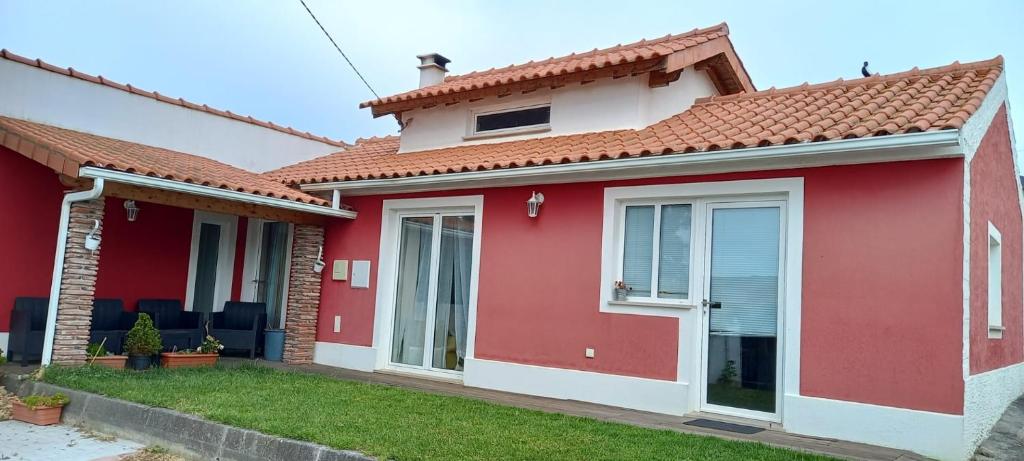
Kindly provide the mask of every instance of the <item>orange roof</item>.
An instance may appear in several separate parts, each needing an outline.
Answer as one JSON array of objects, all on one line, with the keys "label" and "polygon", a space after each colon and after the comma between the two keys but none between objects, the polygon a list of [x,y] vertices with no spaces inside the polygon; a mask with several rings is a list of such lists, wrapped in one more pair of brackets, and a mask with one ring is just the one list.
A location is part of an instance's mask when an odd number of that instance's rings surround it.
[{"label": "orange roof", "polygon": [[77,178],[80,167],[91,166],[242,192],[263,196],[319,205],[328,205],[327,201],[296,190],[278,182],[238,168],[206,158],[174,151],[7,117],[0,117],[0,144],[49,167],[59,173]]},{"label": "orange roof", "polygon": [[347,147],[347,143],[272,123],[255,119],[250,116],[245,116],[226,111],[215,109],[204,104],[200,105],[180,98],[172,98],[161,94],[155,91],[151,92],[133,86],[129,84],[122,84],[112,81],[101,76],[95,76],[78,71],[72,68],[64,68],[47,63],[39,59],[31,59],[13,53],[5,49],[0,49],[0,58],[35,67],[52,72],[120,90],[133,94],[154,99],[158,101],[191,109],[247,123],[299,137],[312,140],[339,147]]},{"label": "orange roof", "polygon": [[[601,77],[619,76],[642,73],[664,68],[664,58],[715,41],[715,50],[687,65],[706,60],[717,54],[728,54],[734,61],[734,67],[724,66],[717,59],[713,64],[721,68],[730,67],[718,74],[728,88],[728,93],[755,90],[749,78],[728,42],[728,26],[724,23],[704,29],[695,29],[690,32],[601,49],[528,63],[455,76],[448,76],[442,83],[362,103],[361,108],[372,107],[374,116],[378,116],[407,109],[419,105],[432,105],[432,98],[449,96],[444,102],[451,103],[454,96],[463,95],[463,99],[473,99],[481,97],[481,89],[495,92],[514,84],[533,83],[515,90],[528,91],[549,85],[560,86],[572,81],[586,81]],[[596,71],[607,70],[607,75],[602,74],[586,75],[588,71]]]},{"label": "orange roof", "polygon": [[399,137],[363,139],[347,150],[264,173],[269,177],[293,184],[317,182],[391,178],[510,168],[644,156],[744,148],[804,142],[812,142],[960,128],[976,110],[1003,70],[1002,56],[990,60],[901,73],[820,84],[701,99],[684,112],[640,130],[627,129],[464,146],[398,154]]}]

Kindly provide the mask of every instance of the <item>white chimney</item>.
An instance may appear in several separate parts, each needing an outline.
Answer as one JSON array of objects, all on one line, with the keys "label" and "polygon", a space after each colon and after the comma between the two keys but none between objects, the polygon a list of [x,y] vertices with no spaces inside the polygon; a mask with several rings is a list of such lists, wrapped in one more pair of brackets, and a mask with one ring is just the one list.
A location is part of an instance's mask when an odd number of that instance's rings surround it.
[{"label": "white chimney", "polygon": [[421,63],[418,67],[420,70],[420,77],[419,88],[435,85],[443,82],[445,76],[447,72],[445,65],[451,61],[438,53],[431,53],[430,54],[418,55]]}]

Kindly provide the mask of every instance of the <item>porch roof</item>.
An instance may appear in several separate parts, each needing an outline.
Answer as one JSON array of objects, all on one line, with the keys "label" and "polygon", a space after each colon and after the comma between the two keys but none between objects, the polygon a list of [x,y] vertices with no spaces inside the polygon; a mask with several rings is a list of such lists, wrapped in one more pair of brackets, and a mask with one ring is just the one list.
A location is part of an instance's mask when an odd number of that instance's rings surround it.
[{"label": "porch roof", "polygon": [[[190,184],[198,185],[280,200],[282,205],[293,203],[321,206],[329,211],[330,202],[251,172],[204,157],[28,121],[0,116],[0,144],[40,163],[67,177],[77,178],[82,168],[93,167]],[[261,200],[262,204],[273,206],[274,201]]]}]

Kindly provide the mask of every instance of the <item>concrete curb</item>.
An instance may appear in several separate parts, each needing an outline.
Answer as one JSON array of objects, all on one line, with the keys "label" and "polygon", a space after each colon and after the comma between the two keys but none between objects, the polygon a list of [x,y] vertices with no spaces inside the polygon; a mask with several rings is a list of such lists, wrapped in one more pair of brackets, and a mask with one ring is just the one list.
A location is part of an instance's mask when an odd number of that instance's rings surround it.
[{"label": "concrete curb", "polygon": [[53,394],[59,392],[66,394],[71,402],[63,411],[63,421],[70,424],[81,424],[89,428],[146,444],[159,445],[195,460],[244,461],[306,460],[315,461],[377,461],[356,451],[337,450],[321,445],[264,434],[256,431],[229,426],[172,410],[147,406],[30,380],[23,380],[16,376],[2,375],[2,383],[9,392],[22,396],[37,393]]}]

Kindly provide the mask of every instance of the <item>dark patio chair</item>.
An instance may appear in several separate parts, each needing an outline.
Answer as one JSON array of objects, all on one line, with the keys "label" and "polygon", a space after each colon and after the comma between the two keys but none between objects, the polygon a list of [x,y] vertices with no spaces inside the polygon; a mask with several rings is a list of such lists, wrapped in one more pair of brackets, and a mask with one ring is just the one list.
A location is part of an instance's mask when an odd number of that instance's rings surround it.
[{"label": "dark patio chair", "polygon": [[13,362],[15,354],[19,356],[21,366],[27,366],[30,361],[41,361],[48,309],[48,298],[19,297],[15,299],[10,319],[10,330],[8,342],[7,360]]},{"label": "dark patio chair", "polygon": [[138,301],[138,311],[149,315],[153,320],[155,327],[159,330],[165,351],[188,349],[194,349],[200,345],[203,337],[204,317],[203,312],[184,311],[182,301],[170,299],[144,299]]},{"label": "dark patio chair", "polygon": [[215,312],[211,314],[210,334],[222,343],[225,349],[244,350],[249,352],[250,359],[254,358],[258,350],[262,350],[266,325],[266,303],[234,302],[228,301],[225,305],[222,312]]},{"label": "dark patio chair", "polygon": [[139,314],[132,312],[125,312],[122,299],[96,299],[93,303],[92,317],[90,331],[90,343],[103,344],[106,350],[115,354],[122,354],[124,337],[137,320]]}]

